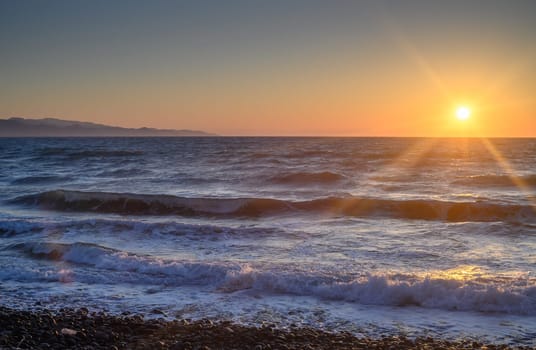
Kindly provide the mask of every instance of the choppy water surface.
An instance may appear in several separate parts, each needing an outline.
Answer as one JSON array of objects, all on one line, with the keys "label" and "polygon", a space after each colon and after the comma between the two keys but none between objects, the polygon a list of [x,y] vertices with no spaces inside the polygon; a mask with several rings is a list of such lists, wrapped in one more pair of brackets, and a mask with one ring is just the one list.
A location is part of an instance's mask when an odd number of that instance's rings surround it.
[{"label": "choppy water surface", "polygon": [[357,334],[376,335],[399,333],[450,337],[472,337],[500,343],[536,345],[536,139],[512,139],[264,138],[119,138],[45,139],[0,139],[0,294],[3,305],[31,309],[37,302],[47,307],[82,306],[114,312],[163,310],[169,317],[229,319],[248,324],[306,325],[334,331],[347,330]]}]

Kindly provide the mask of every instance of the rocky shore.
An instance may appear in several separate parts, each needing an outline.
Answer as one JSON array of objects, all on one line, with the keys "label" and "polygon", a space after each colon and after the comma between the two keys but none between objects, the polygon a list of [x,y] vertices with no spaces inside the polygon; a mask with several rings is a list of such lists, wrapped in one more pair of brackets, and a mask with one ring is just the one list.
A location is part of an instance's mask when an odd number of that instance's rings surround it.
[{"label": "rocky shore", "polygon": [[126,314],[118,316],[91,312],[84,308],[78,310],[64,309],[54,313],[48,310],[34,311],[21,311],[0,307],[0,349],[205,349],[344,349],[511,349],[507,346],[484,344],[468,340],[454,342],[430,338],[411,339],[401,336],[376,339],[358,338],[348,333],[330,333],[308,328],[293,328],[284,331],[267,324],[261,327],[248,327],[225,321],[215,323],[209,320],[192,321],[182,320],[146,319],[142,316]]}]

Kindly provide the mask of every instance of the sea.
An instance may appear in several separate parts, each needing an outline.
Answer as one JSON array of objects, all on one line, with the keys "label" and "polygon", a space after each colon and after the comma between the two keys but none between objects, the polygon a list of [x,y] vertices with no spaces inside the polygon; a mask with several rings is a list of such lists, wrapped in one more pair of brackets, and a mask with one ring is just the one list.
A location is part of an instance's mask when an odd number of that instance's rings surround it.
[{"label": "sea", "polygon": [[281,328],[306,327],[370,337],[397,335],[479,340],[500,344],[536,346],[536,139],[384,138],[185,137],[178,138],[0,138],[0,305],[25,310],[85,307],[114,314],[140,313],[150,317],[223,320],[254,326],[271,324]]}]

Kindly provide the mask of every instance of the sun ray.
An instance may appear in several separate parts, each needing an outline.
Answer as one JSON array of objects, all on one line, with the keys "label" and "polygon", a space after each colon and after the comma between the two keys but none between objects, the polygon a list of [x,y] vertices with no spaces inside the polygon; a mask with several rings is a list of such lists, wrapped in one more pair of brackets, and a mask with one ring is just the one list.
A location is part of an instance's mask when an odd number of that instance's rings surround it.
[{"label": "sun ray", "polygon": [[453,97],[447,88],[441,77],[424,56],[422,55],[414,44],[399,32],[393,35],[393,36],[396,43],[412,60],[420,70],[432,83],[441,93],[443,97],[447,100],[453,100]]},{"label": "sun ray", "polygon": [[399,154],[393,161],[379,169],[370,176],[373,177],[383,174],[392,170],[401,172],[408,171],[415,168],[415,167],[423,158],[437,143],[439,139],[433,138],[424,138],[414,143],[404,151]]},{"label": "sun ray", "polygon": [[516,187],[520,189],[525,196],[529,202],[534,212],[536,212],[536,199],[534,195],[532,195],[530,187],[521,177],[517,176],[515,169],[511,165],[508,161],[501,153],[493,144],[488,138],[482,138],[480,139],[486,148],[495,159],[500,167],[505,171],[507,175]]},{"label": "sun ray", "polygon": [[[406,150],[402,152],[391,162],[383,166],[369,175],[368,180],[383,176],[387,172],[394,171],[404,173],[409,176],[412,176],[412,171],[415,167],[436,144],[440,141],[435,138],[425,138],[413,143]],[[370,203],[367,201],[339,201],[329,208],[328,211],[342,213],[351,209],[353,213],[357,214],[368,211]]]}]

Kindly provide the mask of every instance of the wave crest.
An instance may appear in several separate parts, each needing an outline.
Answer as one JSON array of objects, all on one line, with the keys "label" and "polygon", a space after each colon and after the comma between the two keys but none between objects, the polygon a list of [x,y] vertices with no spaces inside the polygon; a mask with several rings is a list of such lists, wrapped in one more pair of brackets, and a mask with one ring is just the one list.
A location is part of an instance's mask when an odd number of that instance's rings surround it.
[{"label": "wave crest", "polygon": [[488,222],[492,221],[531,222],[536,219],[535,209],[528,205],[510,205],[485,202],[455,202],[432,200],[399,200],[372,198],[344,197],[332,197],[303,201],[293,201],[265,198],[190,198],[167,195],[158,195],[57,190],[15,198],[10,203],[26,205],[34,205],[47,210],[113,213],[131,215],[166,215],[199,216],[257,217],[270,215],[309,214],[340,215],[358,217],[386,217],[402,219],[448,221],[453,222]]}]

